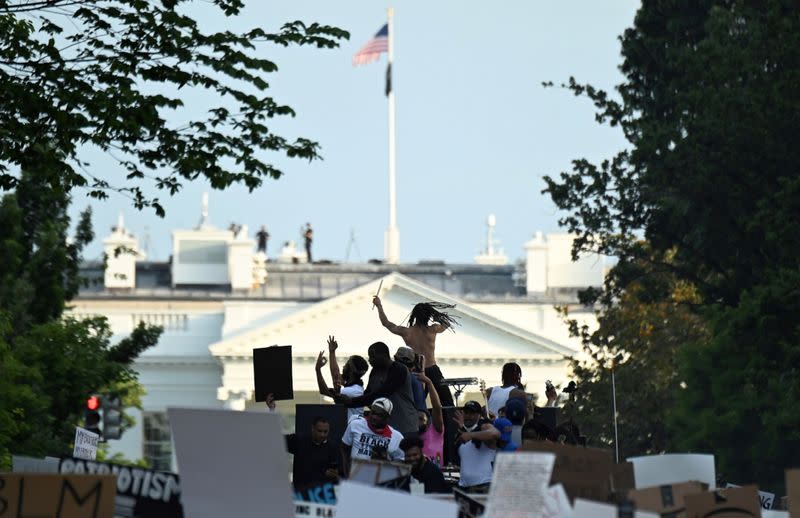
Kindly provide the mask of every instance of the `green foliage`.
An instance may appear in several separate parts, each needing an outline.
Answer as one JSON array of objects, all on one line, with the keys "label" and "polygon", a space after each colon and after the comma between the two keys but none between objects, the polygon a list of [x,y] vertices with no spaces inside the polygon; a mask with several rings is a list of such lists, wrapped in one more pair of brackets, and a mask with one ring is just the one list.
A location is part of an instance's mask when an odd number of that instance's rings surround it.
[{"label": "green foliage", "polygon": [[[621,128],[630,146],[598,165],[581,158],[557,179],[546,177],[547,192],[565,214],[560,223],[579,235],[573,255],[591,249],[619,257],[617,272],[634,271],[642,264],[650,264],[643,277],[619,275],[604,291],[586,298],[609,304],[622,300],[626,291],[666,272],[697,290],[695,314],[706,322],[708,340],[688,341],[679,348],[678,379],[686,384],[678,399],[663,410],[676,449],[714,452],[724,475],[731,481],[778,483],[781,469],[798,460],[800,441],[795,433],[800,405],[792,394],[794,384],[776,382],[789,376],[800,347],[800,329],[791,322],[795,305],[800,239],[795,227],[800,209],[800,148],[794,144],[800,132],[800,4],[786,0],[701,0],[694,2],[646,0],[621,38],[624,82],[617,87],[618,98],[572,79],[565,87],[592,100],[598,109],[596,120]],[[641,292],[656,303],[669,301],[656,285]],[[654,375],[663,366],[652,365]]]},{"label": "green foliage", "polygon": [[[115,393],[127,407],[140,407],[142,389],[131,366],[140,353],[157,342],[161,329],[140,324],[130,336],[112,346],[110,327],[104,318],[77,320],[63,316],[66,302],[75,296],[80,285],[78,272],[81,250],[93,237],[89,212],[83,212],[75,236],[68,243],[67,234],[70,222],[67,216],[68,197],[64,190],[50,189],[43,185],[41,176],[23,173],[19,179],[17,193],[6,195],[0,203],[0,319],[0,470],[9,467],[11,453],[39,456],[69,454],[71,450],[76,425],[80,424],[86,400],[92,393]],[[134,425],[130,416],[123,416],[123,430]]]},{"label": "green foliage", "polygon": [[[53,0],[38,2],[0,0],[0,191],[17,187],[19,170],[34,171],[44,184],[70,192],[74,187],[87,187],[91,196],[103,200],[111,190],[127,194],[137,208],[152,207],[160,216],[165,212],[159,198],[148,198],[143,191],[144,182],[174,195],[185,181],[203,178],[218,190],[239,182],[253,190],[266,178],[278,178],[283,172],[266,160],[264,153],[311,160],[319,158],[319,145],[306,138],[289,139],[273,132],[267,125],[276,117],[295,116],[295,111],[264,93],[270,87],[267,80],[279,67],[263,55],[266,44],[333,48],[350,35],[341,29],[316,23],[290,22],[275,33],[256,28],[240,33],[203,31],[189,13],[198,6],[188,1]],[[101,149],[119,164],[120,182],[110,180],[111,176],[92,173],[83,155],[88,148]],[[205,91],[213,98],[204,116],[194,120],[186,116],[184,98]],[[243,0],[216,0],[212,2],[226,18],[240,15]]]},{"label": "green foliage", "polygon": [[[665,420],[665,409],[673,408],[679,390],[678,353],[685,344],[700,341],[706,336],[704,322],[689,309],[697,301],[694,290],[668,273],[655,273],[648,264],[638,264],[638,280],[629,282],[620,297],[598,311],[598,329],[591,329],[568,319],[573,336],[581,337],[584,351],[571,360],[574,379],[580,388],[576,402],[576,421],[593,446],[614,448],[614,439],[611,370],[615,370],[620,460],[632,456],[661,453],[671,450],[674,440]],[[619,269],[610,275],[608,282],[614,282],[622,274]]]}]

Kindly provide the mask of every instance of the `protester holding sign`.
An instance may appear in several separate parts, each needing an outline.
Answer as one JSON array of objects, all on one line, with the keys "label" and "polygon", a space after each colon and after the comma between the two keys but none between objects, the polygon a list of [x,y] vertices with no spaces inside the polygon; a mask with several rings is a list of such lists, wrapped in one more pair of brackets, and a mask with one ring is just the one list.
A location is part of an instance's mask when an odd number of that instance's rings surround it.
[{"label": "protester holding sign", "polygon": [[344,459],[345,473],[349,473],[351,458],[355,458],[368,460],[374,458],[376,453],[390,460],[404,460],[404,452],[398,447],[404,436],[387,423],[393,410],[392,402],[385,398],[377,398],[371,406],[369,416],[356,418],[349,422],[343,435],[341,448]]},{"label": "protester holding sign", "polygon": [[[423,455],[423,441],[418,437],[411,437],[402,439],[400,446],[404,453],[406,463],[412,466],[411,476],[418,482],[424,484],[424,493],[449,493],[450,489],[445,480],[441,470]],[[409,486],[407,485],[402,489],[409,490]]]},{"label": "protester holding sign", "polygon": [[459,426],[459,434],[456,439],[461,460],[461,468],[459,485],[469,491],[483,492],[487,490],[492,478],[493,463],[496,452],[496,442],[500,437],[500,432],[487,420],[483,419],[481,405],[475,401],[469,401],[464,406],[462,411],[457,411],[453,419]]}]

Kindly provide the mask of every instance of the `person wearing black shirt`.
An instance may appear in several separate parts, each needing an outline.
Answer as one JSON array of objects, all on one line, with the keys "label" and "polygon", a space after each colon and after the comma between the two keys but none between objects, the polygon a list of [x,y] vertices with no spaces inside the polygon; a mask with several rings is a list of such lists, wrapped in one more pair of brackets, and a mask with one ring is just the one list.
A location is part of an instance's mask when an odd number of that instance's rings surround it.
[{"label": "person wearing black shirt", "polygon": [[[412,466],[411,476],[417,481],[423,484],[425,493],[450,493],[451,491],[448,485],[445,481],[443,474],[437,466],[423,455],[422,451],[424,444],[421,438],[417,437],[407,437],[402,440],[399,447],[404,451],[406,463]],[[408,486],[403,489],[410,490]]]},{"label": "person wearing black shirt", "polygon": [[339,479],[341,462],[337,446],[329,443],[328,438],[330,427],[329,423],[324,417],[316,417],[313,422],[310,435],[303,435],[291,434],[286,436],[287,451],[295,456],[293,466],[293,484],[296,489],[311,485],[327,482],[337,483]]},{"label": "person wearing black shirt", "polygon": [[262,225],[260,230],[256,233],[257,241],[257,251],[262,252],[266,254],[267,250],[267,246],[270,235],[267,231],[266,226]]}]

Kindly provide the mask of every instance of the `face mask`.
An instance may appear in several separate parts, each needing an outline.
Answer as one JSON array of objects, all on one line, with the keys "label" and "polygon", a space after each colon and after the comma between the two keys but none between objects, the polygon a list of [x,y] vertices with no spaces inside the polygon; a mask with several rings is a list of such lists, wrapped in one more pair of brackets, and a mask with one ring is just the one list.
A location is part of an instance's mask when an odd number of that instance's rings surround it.
[{"label": "face mask", "polygon": [[477,428],[478,424],[479,423],[476,423],[470,426],[465,425],[464,427],[466,431],[470,432],[474,431]]}]

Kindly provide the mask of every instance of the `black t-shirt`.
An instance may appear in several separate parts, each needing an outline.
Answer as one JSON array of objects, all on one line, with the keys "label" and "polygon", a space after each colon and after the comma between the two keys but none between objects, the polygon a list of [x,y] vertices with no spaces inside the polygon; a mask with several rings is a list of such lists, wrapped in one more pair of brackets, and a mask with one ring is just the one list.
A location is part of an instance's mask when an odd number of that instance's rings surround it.
[{"label": "black t-shirt", "polygon": [[330,481],[325,477],[325,472],[328,468],[333,467],[340,471],[340,455],[338,449],[329,441],[319,445],[313,443],[310,436],[299,436],[292,434],[286,436],[287,450],[294,455],[293,470],[293,486],[298,487]]},{"label": "black t-shirt", "polygon": [[[423,465],[419,473],[412,472],[411,476],[419,482],[424,484],[425,493],[450,493],[451,489],[445,481],[444,477],[441,471],[433,462],[426,460]],[[404,490],[411,491],[407,482],[403,487]]]}]

